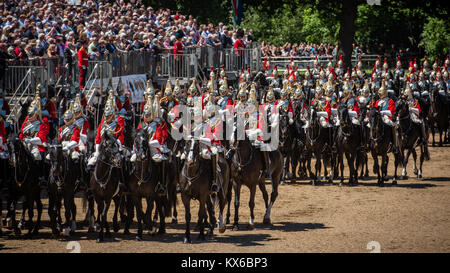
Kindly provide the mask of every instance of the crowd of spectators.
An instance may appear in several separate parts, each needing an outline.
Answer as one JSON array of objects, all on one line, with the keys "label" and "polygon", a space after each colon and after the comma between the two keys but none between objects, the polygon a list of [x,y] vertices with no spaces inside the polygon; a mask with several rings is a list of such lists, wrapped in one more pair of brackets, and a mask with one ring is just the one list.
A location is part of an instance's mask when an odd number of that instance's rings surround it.
[{"label": "crowd of spectators", "polygon": [[[180,39],[185,48],[211,46],[225,48],[232,47],[237,39],[236,32],[221,23],[217,26],[200,24],[190,15],[186,16],[167,9],[156,10],[149,6],[144,6],[141,0],[119,1],[67,0],[6,0],[0,2],[0,51],[6,54],[7,61],[16,60],[30,60],[39,58],[76,56],[83,42],[87,45],[87,53],[90,59],[102,59],[105,55],[113,52],[148,51],[155,53],[173,49],[177,39],[175,34],[180,31],[184,34]],[[246,46],[253,42],[253,33],[250,29],[241,39]],[[78,4],[73,6],[72,1]]]}]

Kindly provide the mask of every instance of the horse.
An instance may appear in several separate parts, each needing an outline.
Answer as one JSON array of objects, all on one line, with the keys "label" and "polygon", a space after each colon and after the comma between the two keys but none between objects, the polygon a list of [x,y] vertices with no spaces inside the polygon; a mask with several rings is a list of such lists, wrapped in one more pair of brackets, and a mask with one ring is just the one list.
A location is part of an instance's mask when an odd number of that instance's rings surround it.
[{"label": "horse", "polygon": [[446,102],[445,94],[441,94],[437,88],[433,88],[433,89],[430,95],[431,105],[431,111],[429,116],[430,118],[430,124],[432,131],[433,142],[432,145],[434,148],[435,144],[435,139],[434,135],[435,133],[435,129],[434,125],[435,123],[439,133],[439,147],[443,147],[442,136],[444,132],[444,138],[446,132],[449,128],[449,116],[448,118],[449,112],[448,105]]},{"label": "horse", "polygon": [[[148,144],[148,133],[140,129],[136,134],[134,140],[134,148],[136,152],[136,161],[133,165],[131,173],[128,177],[128,184],[133,202],[136,209],[136,213],[138,222],[138,233],[135,240],[139,241],[142,240],[142,220],[147,226],[151,226],[153,233],[156,228],[152,226],[150,214],[144,215],[142,207],[142,198],[146,198],[147,206],[151,208],[149,210],[151,213],[153,206],[153,202],[156,202],[157,211],[160,217],[160,227],[157,234],[165,234],[165,217],[166,212],[170,212],[170,207],[165,206],[168,204],[167,195],[161,195],[157,190],[157,186],[160,180],[162,170],[151,160],[150,150]],[[167,179],[171,178],[169,175]]]},{"label": "horse", "polygon": [[[230,178],[230,171],[227,162],[223,157],[219,156],[217,161],[218,167],[217,175],[219,182],[219,192],[213,193],[210,187],[210,182],[212,175],[212,168],[211,163],[200,156],[200,141],[195,138],[191,137],[186,142],[185,151],[188,156],[185,161],[180,176],[181,198],[185,208],[185,212],[186,228],[185,232],[184,243],[191,243],[190,232],[190,221],[191,219],[190,204],[191,199],[197,199],[199,202],[198,223],[200,240],[205,240],[204,230],[206,223],[209,227],[209,232],[212,236],[216,220],[214,213],[214,206],[211,199],[211,195],[214,199],[214,203],[219,203],[219,220],[218,224],[220,233],[225,232],[226,227],[223,220],[223,210],[227,202],[226,194],[228,190]],[[207,223],[206,207],[208,210],[210,221],[211,222]]]},{"label": "horse", "polygon": [[[7,144],[11,155],[10,160],[13,170],[13,181],[10,185],[8,202],[9,214],[12,220],[12,225],[15,235],[21,235],[21,230],[17,225],[15,212],[17,203],[21,196],[25,196],[25,201],[23,205],[23,210],[27,209],[29,218],[27,223],[28,229],[28,236],[37,235],[39,231],[43,206],[40,197],[40,187],[36,179],[39,175],[39,166],[35,161],[33,157],[15,133],[8,137]],[[34,203],[36,203],[37,213],[37,220],[35,225],[33,225],[34,209]]]},{"label": "horse", "polygon": [[[316,185],[319,179],[321,180],[320,176],[321,168],[321,162],[323,159],[325,172],[325,177],[327,174],[327,161],[329,161],[331,152],[331,148],[330,144],[331,138],[331,132],[330,128],[325,128],[321,126],[316,110],[312,106],[307,113],[309,125],[306,129],[306,140],[308,147],[312,152],[316,158],[315,171],[313,178],[312,185]],[[332,184],[332,175],[330,175],[328,182]]]},{"label": "horse", "polygon": [[49,200],[48,211],[53,236],[57,237],[62,229],[61,224],[61,202],[64,197],[65,218],[65,222],[63,226],[65,230],[64,236],[68,236],[73,235],[76,229],[76,206],[74,200],[77,183],[77,178],[79,178],[81,170],[77,165],[79,163],[73,161],[70,155],[64,153],[61,145],[55,143],[48,146],[51,170],[50,171],[48,189]]},{"label": "horse", "polygon": [[265,177],[260,174],[264,163],[262,151],[259,151],[252,145],[246,133],[243,141],[236,138],[237,131],[235,128],[235,139],[230,146],[234,153],[231,159],[231,171],[233,182],[233,187],[235,195],[235,204],[234,202],[235,211],[233,227],[234,230],[239,230],[239,216],[240,194],[242,185],[248,186],[250,193],[250,199],[249,203],[250,213],[250,218],[247,228],[254,229],[254,211],[256,187],[258,185],[262,193],[265,204],[266,211],[263,220],[263,224],[270,224],[270,218],[271,210],[278,195],[278,188],[283,171],[283,158],[281,153],[278,149],[268,152],[270,164],[266,167],[271,179],[272,189],[270,205],[268,201],[268,194],[265,185]]},{"label": "horse", "polygon": [[357,173],[359,168],[361,168],[361,172],[359,178],[359,179],[363,179],[369,177],[368,164],[368,155],[367,155],[369,139],[369,128],[367,127],[368,121],[367,117],[368,109],[367,104],[363,103],[359,105],[359,109],[360,113],[358,119],[360,124],[361,124],[360,128],[362,144],[361,142],[362,148],[357,151],[356,166],[355,166]]},{"label": "horse", "polygon": [[336,140],[336,145],[339,163],[340,163],[341,176],[341,180],[340,185],[343,186],[344,176],[344,164],[343,157],[345,153],[345,155],[350,172],[349,173],[349,185],[356,185],[358,182],[358,177],[357,170],[358,162],[355,162],[357,158],[357,154],[361,147],[361,130],[358,125],[354,125],[349,114],[349,111],[346,105],[340,104],[338,107],[339,126],[337,131]]},{"label": "horse", "polygon": [[[414,164],[414,174],[416,174],[418,178],[422,178],[422,168],[423,162],[425,158],[425,150],[427,147],[423,144],[423,140],[421,134],[421,124],[416,123],[412,121],[409,106],[406,100],[402,98],[397,101],[396,106],[396,110],[394,116],[398,118],[399,122],[399,136],[400,148],[403,159],[402,179],[406,178],[406,169],[409,157],[411,153],[413,154]],[[420,155],[420,163],[418,170],[416,162],[417,158],[417,154],[415,148],[420,145],[421,154]],[[407,151],[405,157],[404,151]]]},{"label": "horse", "polygon": [[[307,177],[307,171],[309,171],[310,177],[312,177],[311,164],[310,166],[311,152],[307,149],[306,140],[306,134],[304,129],[305,123],[302,119],[302,110],[300,105],[295,101],[293,101],[294,117],[293,132],[294,146],[293,151],[291,155],[291,164],[293,172],[293,179],[296,179],[297,175],[300,177]],[[299,165],[298,172],[296,172],[297,168],[297,165]]]},{"label": "horse", "polygon": [[[392,144],[394,136],[393,136],[391,127],[383,122],[379,107],[372,107],[369,112],[370,136],[370,141],[369,145],[372,157],[374,161],[373,171],[377,176],[377,182],[379,186],[384,186],[384,181],[388,181],[387,174],[387,168],[389,160],[388,153],[392,150],[393,144]],[[395,185],[397,184],[397,167],[400,162],[399,155],[394,153],[395,165],[395,173],[394,178],[392,184]],[[378,156],[382,157],[381,173],[378,161]]]},{"label": "horse", "polygon": [[[97,242],[101,242],[104,241],[104,229],[106,229],[105,236],[109,238],[111,237],[107,220],[107,215],[111,202],[114,197],[115,207],[115,211],[113,219],[113,229],[118,232],[117,213],[119,206],[119,202],[122,192],[119,186],[119,182],[122,177],[120,167],[121,157],[117,141],[114,136],[107,132],[105,132],[104,138],[99,147],[99,156],[94,169],[91,173],[90,188],[96,203],[97,203],[99,225],[100,230],[98,235]],[[93,209],[90,205],[90,216],[94,215]]]},{"label": "horse", "polygon": [[294,128],[289,124],[289,120],[288,113],[286,109],[280,109],[280,123],[279,130],[280,136],[279,149],[283,157],[283,172],[280,184],[284,184],[286,175],[292,179],[293,179],[293,173],[295,173],[295,168],[292,167],[292,173],[289,172],[289,164],[291,160],[294,149]]}]

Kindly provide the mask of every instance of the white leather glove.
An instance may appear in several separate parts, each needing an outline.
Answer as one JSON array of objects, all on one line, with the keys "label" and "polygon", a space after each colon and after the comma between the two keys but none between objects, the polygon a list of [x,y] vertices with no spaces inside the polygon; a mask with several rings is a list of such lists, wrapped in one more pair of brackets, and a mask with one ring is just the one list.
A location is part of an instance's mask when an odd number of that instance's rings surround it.
[{"label": "white leather glove", "polygon": [[98,153],[99,152],[100,144],[96,144],[95,147],[95,153]]},{"label": "white leather glove", "polygon": [[292,120],[294,119],[289,119],[289,124],[292,125],[294,121]]},{"label": "white leather glove", "polygon": [[152,140],[150,141],[149,142],[149,146],[156,148],[161,148],[161,146],[159,142],[157,141],[159,140]]},{"label": "white leather glove", "polygon": [[78,144],[76,141],[69,141],[71,142],[67,143],[66,148],[69,150],[71,150],[75,148]]},{"label": "white leather glove", "polygon": [[29,143],[36,145],[42,145],[42,142],[40,138],[39,137],[35,137],[29,140],[31,141]]},{"label": "white leather glove", "polygon": [[80,134],[80,140],[85,144],[87,141],[87,135],[83,134]]},{"label": "white leather glove", "polygon": [[211,140],[208,138],[202,137],[198,140],[200,140],[200,142],[206,145],[211,146]]}]

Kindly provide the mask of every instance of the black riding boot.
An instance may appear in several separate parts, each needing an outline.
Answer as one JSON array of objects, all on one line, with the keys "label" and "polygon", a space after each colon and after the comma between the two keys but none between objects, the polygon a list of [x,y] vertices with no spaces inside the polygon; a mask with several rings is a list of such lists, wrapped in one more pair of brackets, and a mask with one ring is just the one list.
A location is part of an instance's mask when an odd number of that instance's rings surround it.
[{"label": "black riding boot", "polygon": [[164,161],[161,161],[161,168],[162,171],[161,176],[161,184],[157,184],[157,188],[156,190],[159,195],[164,195],[166,192],[167,187],[166,182],[166,160],[162,160]]},{"label": "black riding boot", "polygon": [[40,152],[41,156],[41,160],[38,162],[39,170],[39,175],[40,173],[39,180],[39,185],[42,189],[46,189],[48,185],[48,180],[47,173],[48,175],[47,168],[47,167],[44,161],[45,161],[45,152]]},{"label": "black riding boot", "polygon": [[268,151],[261,151],[263,155],[263,170],[262,168],[260,178],[262,177],[266,178],[268,175],[270,169],[269,162],[269,156]]},{"label": "black riding boot", "polygon": [[336,134],[337,128],[338,127],[334,126],[328,129],[331,129],[329,130],[330,134],[330,138],[332,153],[336,153],[337,151],[335,138],[337,134],[337,132]]},{"label": "black riding boot", "polygon": [[398,139],[396,127],[394,126],[392,127],[393,143],[393,150],[394,154],[400,153],[399,152]]},{"label": "black riding boot", "polygon": [[213,178],[212,180],[211,191],[214,192],[218,192],[219,190],[218,184],[217,181],[217,156],[219,155],[212,155],[211,159],[212,169]]}]

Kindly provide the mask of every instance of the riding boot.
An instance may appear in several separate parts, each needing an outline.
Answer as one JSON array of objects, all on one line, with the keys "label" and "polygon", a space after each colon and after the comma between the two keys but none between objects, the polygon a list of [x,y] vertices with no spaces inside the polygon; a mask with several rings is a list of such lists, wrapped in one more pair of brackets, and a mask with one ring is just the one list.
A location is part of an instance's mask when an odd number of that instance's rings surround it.
[{"label": "riding boot", "polygon": [[157,193],[161,195],[164,195],[166,192],[167,187],[166,182],[166,160],[162,160],[164,161],[161,161],[161,172],[162,170],[161,177],[161,184],[158,186],[157,184]]},{"label": "riding boot", "polygon": [[219,190],[218,184],[217,181],[217,158],[218,154],[214,155],[213,154],[211,158],[212,170],[213,177],[212,181],[211,190],[213,192],[218,192]]},{"label": "riding boot", "polygon": [[263,170],[262,168],[260,177],[262,177],[266,178],[268,175],[270,167],[269,166],[269,156],[268,151],[261,151],[263,155]]},{"label": "riding boot", "polygon": [[330,137],[329,135],[330,141],[330,142],[332,149],[332,153],[336,153],[337,151],[335,137],[337,134],[336,132],[337,128],[338,127],[334,126],[330,128],[329,127],[329,131]]},{"label": "riding boot", "polygon": [[425,131],[425,121],[422,121],[421,126],[421,133],[423,141],[424,153],[425,160],[429,161],[430,159],[430,155],[428,149],[428,139],[427,135]]}]

